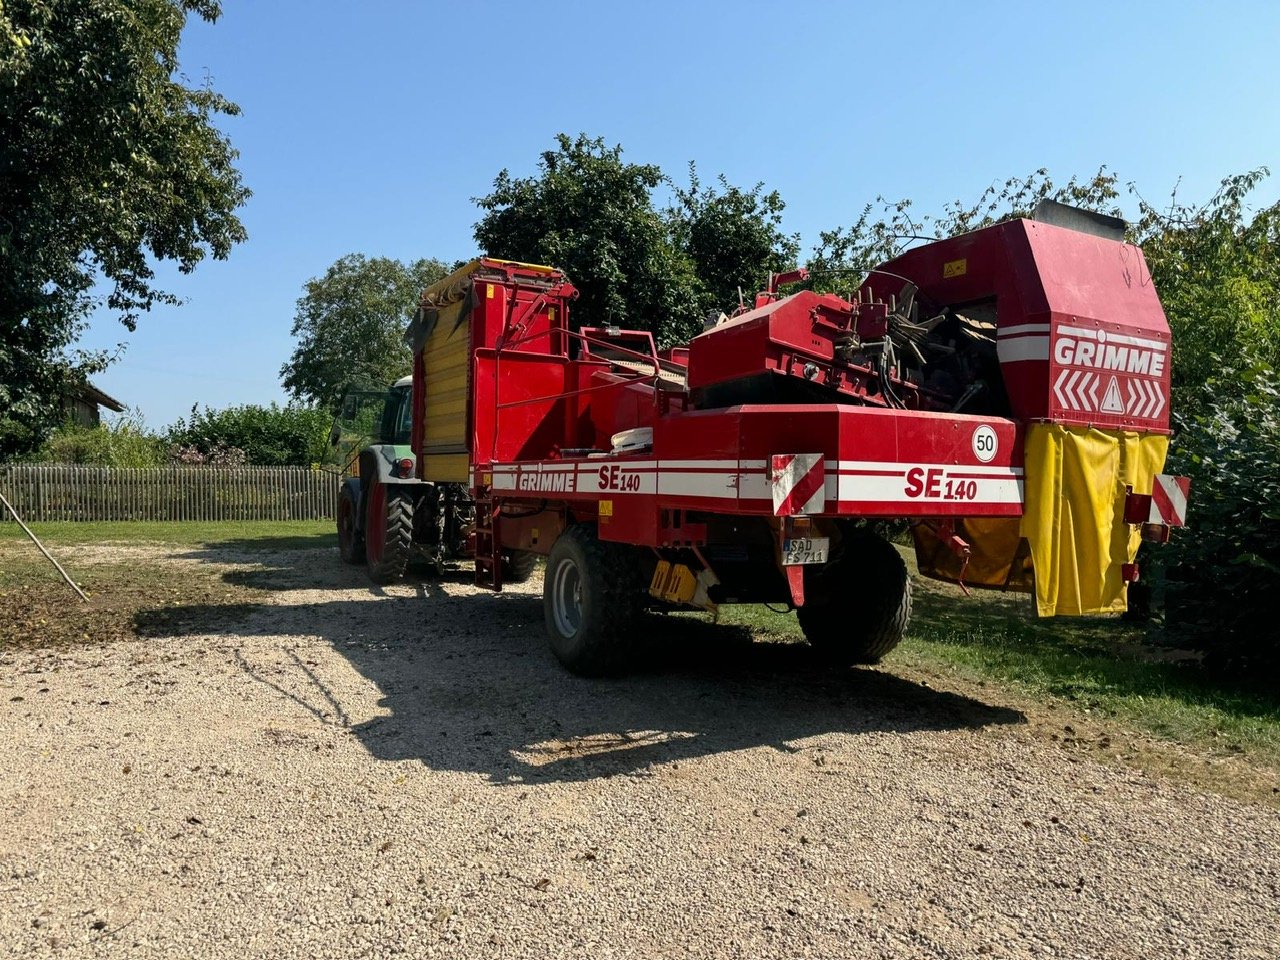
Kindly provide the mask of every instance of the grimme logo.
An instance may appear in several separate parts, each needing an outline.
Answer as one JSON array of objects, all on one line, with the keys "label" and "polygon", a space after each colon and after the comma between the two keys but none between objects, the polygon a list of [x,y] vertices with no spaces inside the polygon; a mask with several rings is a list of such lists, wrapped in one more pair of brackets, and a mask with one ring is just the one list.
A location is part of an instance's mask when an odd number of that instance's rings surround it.
[{"label": "grimme logo", "polygon": [[519,475],[517,486],[520,491],[543,492],[572,492],[575,488],[575,472],[568,470],[559,470],[546,472],[526,472]]},{"label": "grimme logo", "polygon": [[1151,376],[1158,378],[1164,373],[1165,352],[1106,342],[1105,331],[1098,331],[1098,343],[1059,336],[1054,345],[1054,361],[1060,365],[1097,368]]}]

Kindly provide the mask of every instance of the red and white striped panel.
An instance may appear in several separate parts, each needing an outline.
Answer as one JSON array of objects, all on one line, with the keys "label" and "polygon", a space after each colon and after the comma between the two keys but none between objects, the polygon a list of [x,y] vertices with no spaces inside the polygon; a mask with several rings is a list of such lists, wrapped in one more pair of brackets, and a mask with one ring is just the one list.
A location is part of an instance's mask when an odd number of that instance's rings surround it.
[{"label": "red and white striped panel", "polygon": [[772,492],[773,511],[776,516],[792,516],[823,513],[826,507],[824,454],[785,454],[772,456],[770,477]]},{"label": "red and white striped panel", "polygon": [[1173,527],[1185,527],[1187,504],[1189,496],[1190,477],[1160,474],[1154,478],[1148,522]]}]

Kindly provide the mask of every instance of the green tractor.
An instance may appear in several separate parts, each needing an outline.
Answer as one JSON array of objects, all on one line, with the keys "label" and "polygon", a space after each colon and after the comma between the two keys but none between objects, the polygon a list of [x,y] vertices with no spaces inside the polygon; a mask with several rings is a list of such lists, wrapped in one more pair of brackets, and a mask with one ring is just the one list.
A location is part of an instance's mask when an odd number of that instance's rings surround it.
[{"label": "green tractor", "polygon": [[[337,509],[337,526],[341,558],[350,565],[365,564],[372,581],[385,585],[403,577],[411,564],[421,565],[437,575],[459,562],[474,557],[475,508],[466,485],[459,483],[433,483],[416,478],[416,459],[410,445],[412,425],[412,378],[404,377],[388,388],[352,388],[347,391],[330,437],[342,465],[342,482]],[[533,554],[515,553],[502,559],[505,582],[522,582],[533,574],[536,558]]]}]

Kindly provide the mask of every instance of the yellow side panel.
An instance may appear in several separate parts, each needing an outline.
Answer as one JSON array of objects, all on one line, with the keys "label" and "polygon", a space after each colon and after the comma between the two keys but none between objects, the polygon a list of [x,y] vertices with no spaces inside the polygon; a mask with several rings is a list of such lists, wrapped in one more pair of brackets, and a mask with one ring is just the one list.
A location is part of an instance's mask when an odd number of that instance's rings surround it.
[{"label": "yellow side panel", "polygon": [[1117,612],[1126,609],[1126,587],[1119,567],[1134,561],[1140,539],[1138,531],[1123,521],[1126,484],[1139,494],[1151,493],[1154,476],[1163,469],[1169,440],[1165,436],[1047,424],[1029,424],[1025,448],[1025,503],[1021,530],[1030,545],[1035,574],[1037,610],[1041,616]]},{"label": "yellow side panel", "polygon": [[424,466],[423,479],[434,482],[452,482],[469,484],[469,454],[464,453],[456,454],[434,454],[424,457]]},{"label": "yellow side panel", "polygon": [[[467,406],[470,371],[470,316],[464,301],[441,308],[437,322],[423,349],[425,372],[425,400],[423,449],[430,459],[433,451],[455,454],[467,449]],[[466,479],[464,466],[462,480]]]}]

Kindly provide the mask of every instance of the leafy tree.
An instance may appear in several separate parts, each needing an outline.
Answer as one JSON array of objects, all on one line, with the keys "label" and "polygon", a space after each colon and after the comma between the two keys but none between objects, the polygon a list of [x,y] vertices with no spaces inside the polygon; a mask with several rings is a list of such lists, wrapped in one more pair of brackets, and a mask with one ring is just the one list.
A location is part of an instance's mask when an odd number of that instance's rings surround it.
[{"label": "leafy tree", "polygon": [[1191,525],[1151,556],[1167,574],[1166,624],[1180,643],[1205,651],[1208,663],[1218,667],[1250,671],[1256,679],[1273,683],[1280,678],[1280,644],[1276,642],[1274,599],[1280,592],[1280,377],[1272,366],[1248,357],[1200,386],[1201,402],[1189,405],[1197,411],[1191,416],[1180,416],[1167,470],[1192,477]]},{"label": "leafy tree", "polygon": [[1171,326],[1174,405],[1190,414],[1207,398],[1201,387],[1212,377],[1232,395],[1240,392],[1218,375],[1223,368],[1240,368],[1245,357],[1273,365],[1280,365],[1280,202],[1250,216],[1246,201],[1267,173],[1265,168],[1223,179],[1219,190],[1203,205],[1186,204],[1175,193],[1166,209],[1159,210],[1142,200],[1135,236],[1142,247]]},{"label": "leafy tree", "polygon": [[[204,462],[232,450],[243,451],[246,462],[255,465],[309,465],[321,462],[327,449],[332,416],[323,409],[292,405],[282,407],[274,403],[269,406],[247,404],[216,410],[193,408],[189,418],[180,418],[168,430],[167,439],[178,451],[182,462]],[[202,455],[194,458],[192,451]]]},{"label": "leafy tree", "polygon": [[652,330],[664,342],[681,341],[700,328],[699,289],[692,262],[673,240],[667,220],[654,207],[651,192],[665,180],[657,165],[625,163],[620,146],[608,147],[602,138],[559,136],[556,149],[542,153],[537,177],[515,178],[505,169],[495,178],[492,193],[475,201],[484,212],[473,233],[478,245],[492,256],[553,265],[564,270],[581,293],[573,312],[579,325],[615,325]]},{"label": "leafy tree", "polygon": [[1056,185],[1043,167],[1024,178],[1013,177],[988,186],[975,202],[955,201],[945,204],[940,214],[913,215],[913,202],[907,198],[892,203],[880,197],[865,206],[857,220],[850,226],[823,232],[807,265],[811,275],[809,285],[818,290],[845,294],[859,286],[869,270],[901,253],[913,241],[935,240],[979,229],[1007,219],[1028,216],[1041,200],[1047,199],[1119,217],[1117,177],[1103,168],[1086,181],[1073,177],[1064,185]]},{"label": "leafy tree", "polygon": [[280,369],[284,386],[294,398],[336,412],[347,385],[355,379],[387,384],[411,371],[412,356],[402,336],[424,288],[447,275],[449,269],[437,259],[421,259],[407,265],[395,259],[349,254],[334,262],[322,277],[309,280],[298,303],[292,333],[299,340],[289,361]]},{"label": "leafy tree", "polygon": [[0,5],[0,332],[0,460],[34,447],[60,421],[62,395],[70,384],[106,365],[106,355],[71,351],[92,306],[102,303],[132,331],[140,314],[155,304],[177,304],[177,297],[154,286],[153,261],[173,261],[185,274],[207,256],[223,259],[246,234],[235,212],[249,194],[233,164],[238,154],[214,123],[216,115],[237,115],[239,108],[206,86],[192,89],[179,81],[178,46],[189,14],[213,23],[221,13],[218,0],[10,0]]},{"label": "leafy tree", "polygon": [[694,163],[689,164],[689,187],[675,190],[675,204],[667,211],[675,244],[691,258],[698,282],[700,307],[703,313],[713,310],[732,311],[741,297],[749,304],[757,291],[763,289],[770,274],[793,269],[799,254],[799,236],[783,234],[780,226],[785,205],[777,191],[765,193],[762,182],[747,191],[730,184],[722,174],[718,179],[720,189],[701,186]]}]

